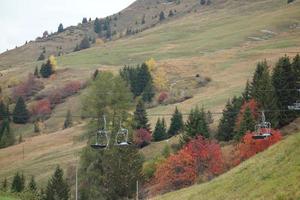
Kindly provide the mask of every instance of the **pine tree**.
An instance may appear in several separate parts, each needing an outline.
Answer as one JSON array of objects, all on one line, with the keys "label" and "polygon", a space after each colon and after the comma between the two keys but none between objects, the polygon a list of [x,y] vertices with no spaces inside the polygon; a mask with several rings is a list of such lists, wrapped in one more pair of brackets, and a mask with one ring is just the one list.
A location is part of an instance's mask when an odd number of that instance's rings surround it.
[{"label": "pine tree", "polygon": [[39,78],[39,70],[37,65],[34,72],[34,76],[38,78]]},{"label": "pine tree", "polygon": [[300,56],[298,53],[294,58],[293,60],[292,67],[295,74],[297,78],[296,77],[297,85],[297,89],[300,89]]},{"label": "pine tree", "polygon": [[3,101],[0,100],[0,121],[8,117],[9,114],[7,112],[7,108]]},{"label": "pine tree", "polygon": [[44,60],[45,60],[45,56],[43,52],[39,55],[39,56],[37,60],[39,61]]},{"label": "pine tree", "polygon": [[90,48],[90,44],[89,40],[87,36],[85,36],[80,43],[79,48],[81,49],[79,50]]},{"label": "pine tree", "polygon": [[7,191],[8,187],[8,182],[6,176],[2,183],[2,187],[1,190],[5,192]]},{"label": "pine tree", "polygon": [[13,119],[14,123],[20,124],[24,124],[27,123],[27,122],[29,118],[29,113],[26,107],[25,101],[24,101],[22,97],[19,97],[16,104],[15,108],[13,112]]},{"label": "pine tree", "polygon": [[135,130],[140,129],[142,128],[147,130],[150,131],[150,125],[148,124],[148,120],[146,111],[144,103],[142,100],[139,100],[134,113],[134,123],[133,127]]},{"label": "pine tree", "polygon": [[97,34],[101,33],[102,30],[100,29],[102,28],[101,25],[100,21],[97,17],[94,22],[94,29],[95,33],[99,33]]},{"label": "pine tree", "polygon": [[14,177],[12,182],[11,189],[12,192],[16,192],[18,193],[23,191],[25,187],[25,179],[23,174],[20,175],[19,172],[17,172]]},{"label": "pine tree", "polygon": [[171,121],[170,127],[168,131],[168,134],[169,136],[173,136],[177,134],[181,131],[183,130],[184,124],[183,120],[182,115],[179,111],[177,107],[176,106],[175,111],[172,116]]},{"label": "pine tree", "polygon": [[28,189],[33,192],[37,192],[37,185],[35,181],[34,176],[32,176],[29,183],[28,184]]},{"label": "pine tree", "polygon": [[145,88],[144,89],[143,93],[142,94],[142,98],[144,102],[148,102],[150,103],[155,95],[153,83],[152,85],[152,81],[149,81]]},{"label": "pine tree", "polygon": [[210,135],[208,125],[206,119],[204,108],[203,108],[200,110],[197,106],[194,110],[193,108],[190,113],[187,121],[185,125],[185,132],[182,136],[181,140],[181,144],[185,144],[186,143],[191,139],[201,135],[202,136],[205,138],[209,138]]},{"label": "pine tree", "polygon": [[58,31],[56,32],[60,33],[64,31],[64,27],[63,27],[62,23],[60,23],[58,29]]},{"label": "pine tree", "polygon": [[43,78],[47,78],[49,77],[54,73],[52,65],[50,60],[48,59],[46,63],[47,64],[43,63],[40,69],[40,73]]},{"label": "pine tree", "polygon": [[198,107],[194,108],[196,109],[192,109],[189,116],[185,126],[187,134],[191,137],[194,138],[199,135],[201,135],[206,138],[209,138],[209,132],[205,114],[203,106],[201,110],[200,111]]},{"label": "pine tree", "polygon": [[293,71],[293,69],[291,65],[289,57],[285,56],[285,57],[280,58],[275,67],[273,71],[272,79],[272,83],[275,90],[275,92],[277,99],[277,106],[280,111],[279,114],[279,126],[281,127],[289,123],[293,120],[295,119],[296,115],[294,111],[288,111],[288,106],[292,105],[296,102],[297,98],[297,79],[296,75]]},{"label": "pine tree", "polygon": [[252,98],[251,93],[251,85],[248,79],[246,85],[246,86],[242,95],[243,99],[243,101],[248,101]]},{"label": "pine tree", "polygon": [[165,121],[163,117],[162,120],[159,118],[158,118],[155,128],[154,133],[153,131],[153,136],[152,136],[154,141],[161,141],[167,138],[166,129]]},{"label": "pine tree", "polygon": [[4,148],[13,145],[15,141],[15,137],[13,133],[10,128],[10,122],[9,118],[4,118],[0,127],[0,148]]},{"label": "pine tree", "polygon": [[161,11],[159,17],[159,21],[163,21],[165,19],[165,15],[163,11]]},{"label": "pine tree", "polygon": [[82,20],[82,24],[84,24],[88,23],[87,18],[85,16]]},{"label": "pine tree", "polygon": [[275,90],[272,84],[271,79],[269,72],[268,66],[266,61],[265,61],[258,63],[257,66],[253,79],[251,87],[251,97],[255,99],[258,103],[261,110],[268,110],[273,112],[266,112],[266,117],[271,123],[273,127],[277,127],[278,125],[279,120],[278,118],[279,114],[277,104],[277,98],[275,92]]},{"label": "pine tree", "polygon": [[65,119],[63,128],[66,129],[67,128],[72,127],[73,124],[72,119],[71,112],[69,109],[67,112],[66,119]]},{"label": "pine tree", "polygon": [[64,174],[62,169],[58,166],[57,167],[54,173],[50,179],[49,180],[46,189],[46,196],[45,200],[57,200],[55,199],[64,200],[68,200],[70,196],[70,189],[68,185],[66,180],[64,180]]},{"label": "pine tree", "polygon": [[247,107],[244,113],[243,118],[240,125],[239,129],[234,137],[236,140],[240,140],[244,135],[247,131],[251,131],[251,132],[255,130],[255,119],[254,119],[250,109],[251,108]]},{"label": "pine tree", "polygon": [[205,5],[206,4],[206,0],[200,0],[200,4],[203,5]]},{"label": "pine tree", "polygon": [[138,84],[139,88],[138,91],[139,95],[138,96],[142,93],[148,84],[151,84],[150,87],[152,84],[152,78],[150,72],[147,65],[144,63],[143,63],[140,68],[140,70],[139,70],[137,75],[138,77]]}]

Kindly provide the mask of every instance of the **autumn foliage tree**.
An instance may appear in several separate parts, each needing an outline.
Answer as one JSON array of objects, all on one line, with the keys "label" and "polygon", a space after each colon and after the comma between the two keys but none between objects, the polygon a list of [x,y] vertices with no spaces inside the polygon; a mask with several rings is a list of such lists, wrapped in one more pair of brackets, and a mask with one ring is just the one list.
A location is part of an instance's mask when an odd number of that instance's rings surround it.
[{"label": "autumn foliage tree", "polygon": [[217,175],[221,174],[223,171],[223,161],[221,148],[219,144],[215,141],[206,139],[199,135],[196,139],[192,140],[184,147],[183,151],[187,151],[193,158],[195,162],[196,166],[197,174],[201,180],[205,180],[210,179]]},{"label": "autumn foliage tree", "polygon": [[201,181],[208,180],[219,174],[223,173],[223,159],[220,145],[214,141],[211,141],[200,136],[190,141],[182,150],[181,150],[176,154],[171,156],[163,163],[158,167],[154,177],[154,183],[157,184],[153,187],[156,192],[160,192],[162,193],[178,189],[189,186],[193,184],[198,180]]},{"label": "autumn foliage tree", "polygon": [[142,128],[137,130],[136,129],[134,136],[134,143],[140,148],[142,148],[150,144],[151,142],[152,137],[151,134],[148,130]]},{"label": "autumn foliage tree", "polygon": [[252,99],[247,102],[244,102],[237,117],[237,120],[235,126],[235,134],[234,138],[238,140],[243,137],[244,134],[248,131],[254,131],[255,127],[255,122],[257,119],[259,115],[258,110],[258,106],[257,102],[253,99]]},{"label": "autumn foliage tree", "polygon": [[159,165],[155,174],[154,180],[156,184],[155,188],[153,192],[158,192],[162,193],[178,189],[189,186],[195,183],[197,176],[197,174],[195,162],[192,156],[186,151],[180,151],[178,154],[172,155],[163,163],[160,166]]},{"label": "autumn foliage tree", "polygon": [[36,78],[33,74],[29,74],[26,80],[22,82],[17,86],[12,89],[12,96],[15,101],[20,97],[21,97],[25,100],[26,100],[36,93],[44,88],[44,87],[43,83]]},{"label": "autumn foliage tree", "polygon": [[39,119],[45,119],[50,116],[51,112],[51,105],[49,100],[48,99],[44,99],[36,102],[31,106],[31,114],[34,118]]},{"label": "autumn foliage tree", "polygon": [[257,140],[252,138],[252,137],[254,133],[252,132],[247,132],[243,138],[241,143],[237,147],[239,151],[239,160],[242,161],[243,161],[255,155],[256,154],[265,150],[272,145],[276,143],[282,139],[282,136],[279,130],[271,130],[272,136],[268,137],[269,138],[261,139]]}]

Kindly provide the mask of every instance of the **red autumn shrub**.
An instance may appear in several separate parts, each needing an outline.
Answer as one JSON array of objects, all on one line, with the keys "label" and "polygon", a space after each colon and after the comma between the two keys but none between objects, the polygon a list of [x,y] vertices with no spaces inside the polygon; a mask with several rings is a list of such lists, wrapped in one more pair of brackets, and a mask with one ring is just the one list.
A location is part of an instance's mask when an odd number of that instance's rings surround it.
[{"label": "red autumn shrub", "polygon": [[244,102],[244,103],[241,108],[237,118],[236,125],[237,130],[240,126],[240,124],[243,120],[243,117],[246,109],[249,107],[250,111],[251,109],[252,117],[255,119],[257,119],[259,115],[258,110],[258,103],[253,99],[249,100],[248,102]]},{"label": "red autumn shrub", "polygon": [[222,173],[224,164],[220,145],[214,141],[205,140],[202,136],[192,140],[181,150],[175,155],[171,155],[168,159],[157,168],[154,179],[154,184],[156,184],[154,188],[155,192],[167,192],[173,190],[179,189],[193,184],[197,181],[197,177],[200,180],[209,180],[215,176]]},{"label": "red autumn shrub", "polygon": [[282,139],[282,136],[279,130],[271,130],[272,136],[269,137],[264,139],[253,139],[252,137],[254,133],[249,132],[245,134],[242,141],[238,146],[239,153],[239,157],[240,161],[243,161],[251,157],[256,154],[265,150],[272,145],[276,143]]},{"label": "red autumn shrub", "polygon": [[62,95],[60,90],[55,90],[51,91],[48,95],[47,99],[48,99],[51,105],[52,110],[55,106],[56,105],[62,103]]},{"label": "red autumn shrub", "polygon": [[44,100],[40,100],[35,103],[31,106],[31,115],[36,118],[42,118],[44,119],[50,116],[51,112],[51,108],[50,103],[47,99],[42,99]]},{"label": "red autumn shrub", "polygon": [[62,88],[62,90],[61,91],[64,97],[65,96],[70,96],[76,93],[82,88],[82,84],[81,81],[72,81],[68,83]]},{"label": "red autumn shrub", "polygon": [[28,100],[29,98],[30,97],[35,94],[39,91],[43,89],[44,87],[43,83],[36,78],[35,78],[33,74],[29,74],[27,80],[24,81],[17,86],[13,88],[12,94],[12,98],[17,101],[18,97],[23,97],[23,99]]},{"label": "red autumn shrub", "polygon": [[223,171],[223,164],[224,164],[220,145],[215,141],[212,141],[204,139],[204,138],[200,136],[195,139],[190,141],[184,148],[183,151],[185,151],[192,156],[196,163],[197,171],[198,175],[201,176],[206,179],[210,179],[214,176],[222,173]]},{"label": "red autumn shrub", "polygon": [[134,135],[134,143],[140,148],[142,148],[150,144],[151,143],[151,139],[152,137],[150,132],[145,129],[140,129],[136,130],[136,131]]},{"label": "red autumn shrub", "polygon": [[158,98],[158,102],[161,103],[162,103],[167,100],[168,96],[168,93],[166,92],[161,92]]},{"label": "red autumn shrub", "polygon": [[158,166],[154,177],[156,186],[155,187],[153,192],[160,192],[162,193],[178,189],[189,186],[195,183],[197,177],[197,173],[195,163],[193,158],[188,152],[184,151],[180,151],[179,153],[175,155],[171,155],[165,162]]}]

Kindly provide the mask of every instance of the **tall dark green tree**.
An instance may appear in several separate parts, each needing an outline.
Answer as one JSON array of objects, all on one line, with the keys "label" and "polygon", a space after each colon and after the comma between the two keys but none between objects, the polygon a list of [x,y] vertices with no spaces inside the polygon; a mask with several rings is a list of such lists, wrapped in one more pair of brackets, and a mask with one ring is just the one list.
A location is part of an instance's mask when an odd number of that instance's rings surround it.
[{"label": "tall dark green tree", "polygon": [[81,185],[79,193],[83,196],[80,198],[86,200],[103,199],[111,200],[118,199],[133,199],[136,192],[136,181],[142,179],[142,166],[143,160],[141,155],[138,151],[138,149],[133,146],[131,146],[124,148],[111,148],[105,151],[95,151],[88,148],[84,149],[81,159],[81,170],[78,174],[82,174],[82,182],[85,183]]},{"label": "tall dark green tree", "polygon": [[[124,148],[114,146],[115,137],[114,133],[119,129],[120,114],[123,114],[122,119],[124,127],[129,127],[130,123],[129,111],[131,111],[133,99],[131,93],[124,80],[123,80],[118,76],[115,77],[110,73],[103,72],[95,81],[93,81],[86,98],[83,103],[84,107],[83,112],[89,115],[98,116],[102,117],[104,113],[107,118],[107,128],[112,131],[110,137],[111,139],[110,148],[104,151],[95,150],[88,146],[84,148],[81,155],[80,178],[82,184],[80,184],[80,198],[85,200],[104,199],[132,199],[136,188],[136,181],[141,179],[141,173],[143,160],[136,147],[132,145]],[[95,127],[100,128],[102,125],[100,120],[95,126],[90,126],[89,131],[95,132]],[[94,137],[89,137],[88,145],[94,142]],[[95,123],[94,119],[90,124]]]},{"label": "tall dark green tree", "polygon": [[154,141],[161,141],[167,138],[166,127],[165,121],[164,118],[160,119],[159,117],[156,123],[155,129],[153,133],[152,137]]},{"label": "tall dark green tree", "polygon": [[28,189],[32,192],[37,192],[37,186],[36,182],[34,178],[34,176],[32,176],[29,183],[28,184]]},{"label": "tall dark green tree", "polygon": [[1,125],[1,121],[4,119],[9,117],[9,114],[7,110],[8,107],[4,104],[4,102],[0,100],[0,123]]},{"label": "tall dark green tree", "polygon": [[86,17],[85,16],[82,20],[82,24],[86,24],[88,21]]},{"label": "tall dark green tree", "polygon": [[159,15],[159,20],[162,21],[165,19],[165,15],[163,11],[161,11]]},{"label": "tall dark green tree", "polygon": [[65,129],[71,127],[72,127],[73,123],[71,113],[70,109],[69,111],[68,109],[67,113],[64,123],[63,129],[64,128]]},{"label": "tall dark green tree", "polygon": [[20,172],[17,172],[14,177],[12,182],[11,189],[12,192],[18,192],[18,193],[23,191],[25,187],[25,180],[24,175],[19,173]]},{"label": "tall dark green tree", "polygon": [[130,85],[131,90],[135,97],[142,95],[143,100],[146,102],[151,102],[151,101],[154,96],[154,89],[152,77],[147,65],[144,62],[141,66],[131,67],[125,66],[120,72],[121,77]]},{"label": "tall dark green tree", "polygon": [[201,111],[197,106],[195,109],[192,109],[188,117],[188,119],[185,125],[185,132],[182,136],[181,140],[181,144],[185,144],[186,143],[191,139],[195,138],[198,136],[202,136],[205,138],[209,138],[210,135],[209,130],[209,129],[206,118],[206,114],[203,107],[202,107]]},{"label": "tall dark green tree", "polygon": [[173,136],[177,134],[181,131],[182,131],[184,127],[184,123],[183,120],[182,115],[178,109],[177,107],[176,107],[171,119],[171,123],[169,128],[168,133],[169,136]]},{"label": "tall dark green tree", "polygon": [[150,131],[150,126],[148,122],[147,113],[146,111],[144,102],[141,100],[139,100],[136,106],[136,109],[134,113],[134,117],[133,128],[137,130],[142,128],[147,130]]},{"label": "tall dark green tree", "polygon": [[277,98],[276,96],[274,87],[273,87],[268,67],[266,60],[257,64],[257,67],[253,77],[253,79],[251,87],[251,97],[255,99],[261,111],[262,110],[270,111],[271,112],[266,112],[266,116],[267,120],[271,122],[273,127],[277,127],[279,122],[278,118],[279,114],[277,104]]},{"label": "tall dark green tree", "polygon": [[240,123],[239,129],[237,131],[234,137],[234,139],[239,140],[242,138],[247,131],[251,131],[251,132],[255,130],[255,119],[254,119],[250,109],[251,108],[247,107],[244,113],[242,121]]},{"label": "tall dark green tree", "polygon": [[144,62],[141,66],[140,70],[138,71],[138,75],[137,75],[138,77],[139,89],[138,93],[141,94],[142,94],[147,85],[152,83],[152,78],[149,70],[147,65]]},{"label": "tall dark green tree", "polygon": [[292,67],[294,72],[296,76],[297,85],[297,89],[300,89],[300,56],[298,53],[294,58],[292,63]]},{"label": "tall dark green tree", "polygon": [[58,27],[58,31],[56,32],[60,33],[64,31],[64,28],[62,23],[60,23]]},{"label": "tall dark green tree", "polygon": [[89,40],[87,36],[85,36],[81,41],[79,45],[80,50],[83,49],[85,49],[90,48],[90,44]]},{"label": "tall dark green tree", "polygon": [[8,182],[6,177],[5,177],[2,183],[1,188],[2,191],[6,192],[8,188]]},{"label": "tall dark green tree", "polygon": [[250,84],[249,80],[247,80],[246,86],[242,95],[244,101],[248,101],[252,98],[251,91],[251,82]]},{"label": "tall dark green tree", "polygon": [[97,18],[96,18],[94,22],[94,31],[99,34],[100,32],[101,34],[102,29],[100,20]]},{"label": "tall dark green tree", "polygon": [[49,77],[54,73],[52,65],[50,60],[48,58],[47,62],[42,64],[40,69],[40,73],[43,78],[47,78]]},{"label": "tall dark green tree", "polygon": [[152,81],[149,81],[147,85],[145,87],[142,94],[142,98],[144,102],[151,102],[153,98],[155,95],[154,87],[152,83]]},{"label": "tall dark green tree", "polygon": [[15,142],[15,138],[14,134],[10,128],[10,122],[9,118],[4,118],[2,122],[0,128],[0,148],[4,148],[13,145]]},{"label": "tall dark green tree", "polygon": [[49,180],[46,189],[46,196],[45,200],[69,200],[70,196],[70,190],[69,186],[67,182],[64,178],[64,174],[62,169],[58,166],[57,167],[54,173],[50,179]]},{"label": "tall dark green tree", "polygon": [[277,106],[280,111],[279,114],[279,125],[280,127],[285,125],[289,123],[293,120],[295,119],[296,115],[294,111],[290,111],[288,110],[288,106],[293,105],[297,100],[297,79],[296,75],[293,70],[289,57],[285,56],[285,57],[280,58],[275,67],[273,71],[272,79],[272,83],[275,90],[275,92],[277,99]]},{"label": "tall dark green tree", "polygon": [[39,70],[37,65],[34,72],[34,76],[38,78],[39,76]]},{"label": "tall dark green tree", "polygon": [[24,99],[21,97],[19,97],[16,103],[15,110],[14,108],[13,115],[13,119],[14,123],[20,124],[24,124],[27,123],[27,122],[29,118],[29,111],[27,109]]}]

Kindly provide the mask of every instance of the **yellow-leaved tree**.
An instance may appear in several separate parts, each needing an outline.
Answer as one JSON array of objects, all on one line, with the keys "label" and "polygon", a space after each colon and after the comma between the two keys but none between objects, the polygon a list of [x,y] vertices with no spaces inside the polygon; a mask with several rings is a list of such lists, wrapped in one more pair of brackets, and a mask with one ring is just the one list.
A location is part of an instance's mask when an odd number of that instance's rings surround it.
[{"label": "yellow-leaved tree", "polygon": [[51,64],[52,72],[55,72],[57,69],[57,60],[56,59],[52,54],[49,58],[50,64]]},{"label": "yellow-leaved tree", "polygon": [[163,69],[163,68],[158,67],[156,61],[152,58],[151,58],[145,62],[148,67],[149,70],[153,78],[153,82],[155,87],[158,91],[166,90],[167,88],[167,84],[166,73]]}]

